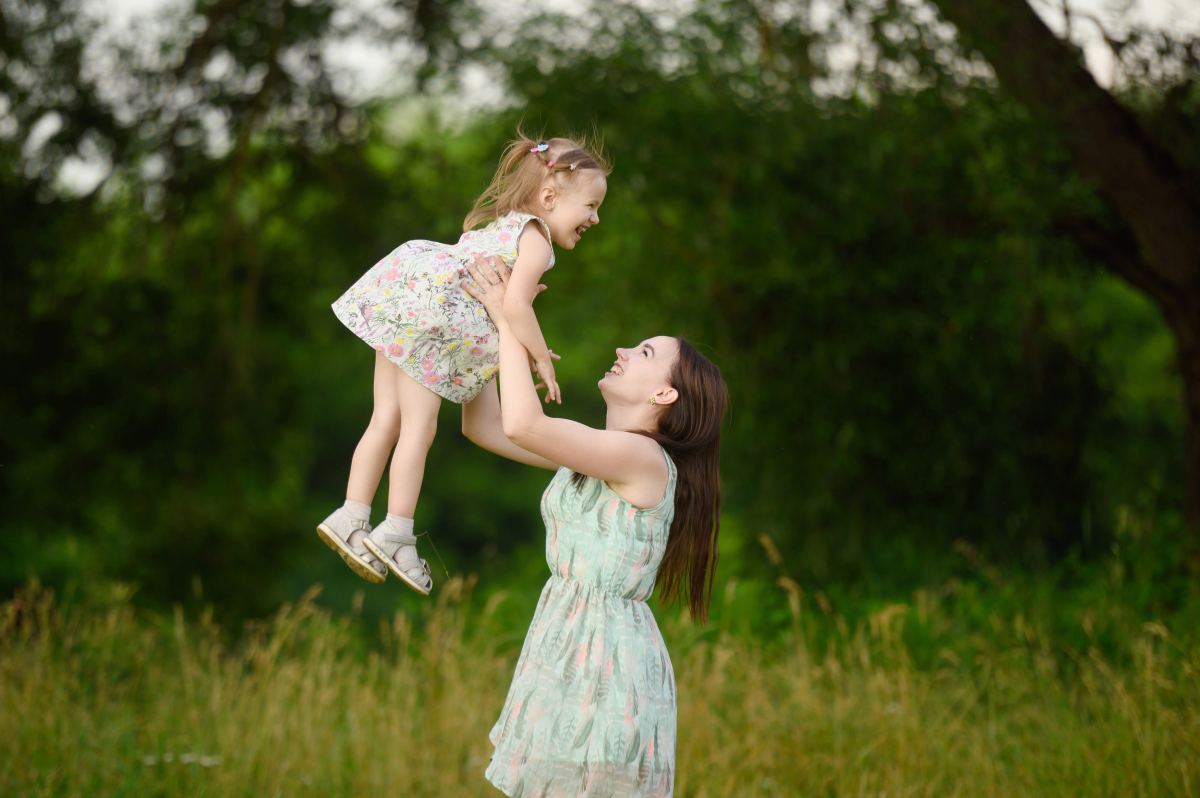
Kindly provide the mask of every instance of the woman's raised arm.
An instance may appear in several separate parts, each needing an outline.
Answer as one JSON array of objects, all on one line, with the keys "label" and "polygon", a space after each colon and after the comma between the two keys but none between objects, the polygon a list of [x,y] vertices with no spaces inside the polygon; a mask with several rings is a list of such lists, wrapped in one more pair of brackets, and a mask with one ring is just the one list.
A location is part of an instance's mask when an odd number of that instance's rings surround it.
[{"label": "woman's raised arm", "polygon": [[514,443],[504,434],[501,409],[496,380],[488,383],[477,397],[462,406],[462,429],[464,436],[480,447],[500,456],[528,465],[552,470],[556,470],[560,467],[558,463],[523,449]]},{"label": "woman's raised arm", "polygon": [[636,506],[652,507],[661,500],[668,478],[667,466],[657,442],[636,433],[616,430],[598,430],[570,420],[547,417],[543,411],[532,376],[527,368],[528,354],[509,328],[504,313],[503,300],[508,274],[503,264],[487,263],[477,259],[476,265],[466,264],[477,284],[473,286],[464,281],[463,288],[483,304],[500,333],[500,388],[504,434],[517,447],[607,483],[613,490]]}]

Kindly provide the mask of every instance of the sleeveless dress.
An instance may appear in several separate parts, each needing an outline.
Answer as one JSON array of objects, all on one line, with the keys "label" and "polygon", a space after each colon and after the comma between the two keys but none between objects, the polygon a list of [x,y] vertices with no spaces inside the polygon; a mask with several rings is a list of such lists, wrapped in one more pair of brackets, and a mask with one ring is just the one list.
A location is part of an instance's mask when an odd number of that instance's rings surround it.
[{"label": "sleeveless dress", "polygon": [[673,521],[676,468],[664,451],[670,475],[662,502],[650,510],[634,507],[599,480],[588,478],[578,490],[571,483],[571,470],[560,468],[543,495],[541,509],[547,532],[546,553],[552,575],[544,587],[502,711],[489,736],[496,747],[485,777],[510,798],[660,798],[672,795],[676,736],[676,684],[666,647],[648,604]]},{"label": "sleeveless dress", "polygon": [[[463,291],[458,281],[470,278],[463,265],[475,254],[501,256],[511,269],[518,254],[518,241],[526,225],[534,220],[542,225],[549,240],[549,228],[540,217],[512,211],[481,229],[465,232],[453,246],[425,240],[406,241],[364,274],[331,306],[338,319],[354,333],[414,379],[446,399],[460,404],[472,400],[498,372],[498,334],[482,305]],[[554,265],[553,246],[548,269]]]}]

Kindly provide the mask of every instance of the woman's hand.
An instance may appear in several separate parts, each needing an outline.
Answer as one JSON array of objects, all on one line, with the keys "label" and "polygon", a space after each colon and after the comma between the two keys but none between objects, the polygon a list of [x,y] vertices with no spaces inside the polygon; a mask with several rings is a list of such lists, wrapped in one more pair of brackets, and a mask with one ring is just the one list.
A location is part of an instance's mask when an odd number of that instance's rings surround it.
[{"label": "woman's hand", "polygon": [[[465,267],[474,280],[474,285],[464,279],[460,284],[464,291],[482,304],[494,324],[499,328],[505,323],[503,301],[511,271],[500,256],[493,256],[486,260],[477,253],[473,255],[474,263],[466,262]],[[538,293],[546,287],[539,285]]]}]

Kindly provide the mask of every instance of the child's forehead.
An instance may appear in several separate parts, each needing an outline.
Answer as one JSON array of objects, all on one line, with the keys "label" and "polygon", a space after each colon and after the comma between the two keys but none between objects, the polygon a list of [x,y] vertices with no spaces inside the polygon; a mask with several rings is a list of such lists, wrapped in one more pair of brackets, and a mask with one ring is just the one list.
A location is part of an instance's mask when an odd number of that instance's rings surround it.
[{"label": "child's forehead", "polygon": [[575,192],[586,193],[602,197],[607,192],[607,181],[605,176],[600,170],[588,170],[575,179],[573,188]]}]

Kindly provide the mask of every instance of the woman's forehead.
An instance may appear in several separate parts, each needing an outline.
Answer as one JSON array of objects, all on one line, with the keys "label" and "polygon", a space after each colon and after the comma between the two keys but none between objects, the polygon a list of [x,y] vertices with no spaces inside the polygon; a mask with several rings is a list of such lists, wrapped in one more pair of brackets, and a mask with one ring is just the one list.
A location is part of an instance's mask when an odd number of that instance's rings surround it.
[{"label": "woman's forehead", "polygon": [[673,354],[678,348],[678,342],[675,338],[670,336],[661,335],[645,339],[632,348],[640,348],[647,345],[651,347],[656,355],[664,355]]}]

